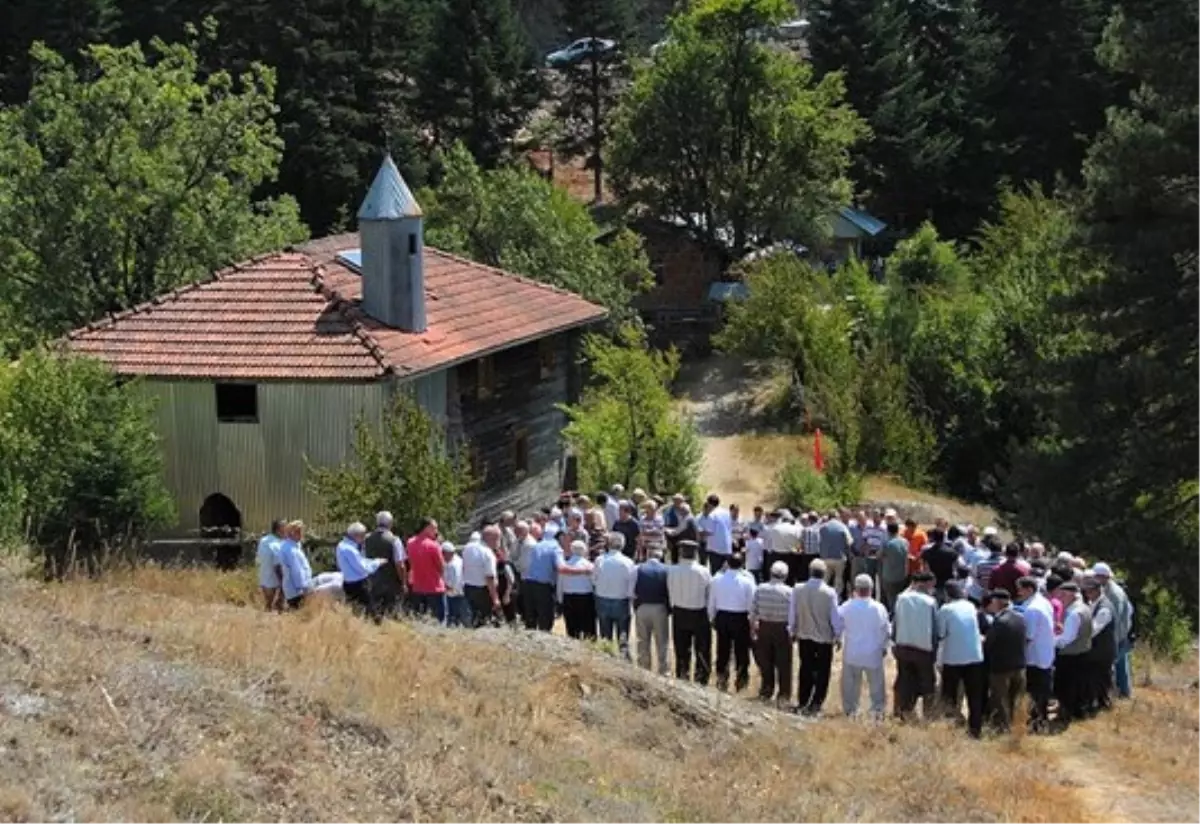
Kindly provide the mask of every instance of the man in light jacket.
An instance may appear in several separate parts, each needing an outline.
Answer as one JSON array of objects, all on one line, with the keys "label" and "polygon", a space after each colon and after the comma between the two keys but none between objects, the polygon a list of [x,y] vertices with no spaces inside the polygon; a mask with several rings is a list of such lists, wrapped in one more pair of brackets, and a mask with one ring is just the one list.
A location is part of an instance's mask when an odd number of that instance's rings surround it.
[{"label": "man in light jacket", "polygon": [[832,587],[825,583],[826,568],[822,560],[816,559],[811,562],[808,572],[808,580],[794,587],[789,620],[789,635],[797,641],[799,662],[798,688],[796,711],[805,715],[819,715],[828,691],[834,645],[842,630],[842,622],[838,607],[838,598]]}]

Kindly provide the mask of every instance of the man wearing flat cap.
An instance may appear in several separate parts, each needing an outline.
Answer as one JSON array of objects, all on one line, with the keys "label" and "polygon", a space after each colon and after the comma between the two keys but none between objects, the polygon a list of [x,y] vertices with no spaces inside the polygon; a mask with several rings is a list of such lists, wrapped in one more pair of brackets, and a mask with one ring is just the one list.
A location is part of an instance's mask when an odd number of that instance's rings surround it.
[{"label": "man wearing flat cap", "polygon": [[1091,611],[1080,596],[1080,587],[1072,581],[1058,586],[1057,593],[1063,604],[1063,629],[1055,641],[1056,651],[1054,681],[1054,692],[1059,704],[1058,721],[1064,728],[1073,720],[1084,717],[1085,684],[1092,637],[1092,618]]}]

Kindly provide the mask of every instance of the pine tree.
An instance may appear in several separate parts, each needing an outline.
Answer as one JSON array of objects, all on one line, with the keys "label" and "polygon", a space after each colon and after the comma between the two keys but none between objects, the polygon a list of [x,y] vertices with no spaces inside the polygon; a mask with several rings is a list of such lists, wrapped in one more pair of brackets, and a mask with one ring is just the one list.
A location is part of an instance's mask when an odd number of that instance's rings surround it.
[{"label": "pine tree", "polygon": [[1060,0],[1050,3],[1033,0],[983,0],[983,7],[995,20],[1004,39],[1005,69],[1003,86],[996,110],[996,131],[1012,155],[1005,164],[1012,181],[1035,182],[1050,191],[1060,175],[1072,184],[1077,183],[1087,146],[1104,125],[1105,108],[1116,103],[1126,83],[1102,69],[1096,54],[1106,21],[1117,4],[1111,0]]},{"label": "pine tree", "polygon": [[1082,284],[1061,308],[1082,318],[1087,339],[1071,356],[1052,362],[1046,374],[1046,399],[1054,404],[1051,430],[1022,456],[1008,490],[1019,524],[1089,551],[1102,551],[1140,582],[1155,575],[1177,590],[1195,610],[1199,523],[1196,409],[1200,404],[1196,342],[1200,329],[1197,259],[1197,86],[1198,82],[1197,9],[1192,0],[1146,0],[1127,14],[1117,12],[1108,26],[1101,52],[1105,64],[1119,77],[1131,78],[1137,85],[1126,106],[1109,110],[1108,123],[1087,153],[1078,215],[1082,247],[1102,260],[1105,274]]},{"label": "pine tree", "polygon": [[432,127],[435,145],[446,148],[461,140],[479,163],[490,168],[497,164],[542,97],[532,53],[509,0],[445,0],[438,11],[429,44],[416,72],[418,113]]},{"label": "pine tree", "polygon": [[30,49],[35,41],[40,41],[73,62],[79,62],[81,50],[89,45],[107,41],[116,30],[119,11],[114,0],[4,0],[0,5],[0,104],[16,105],[25,101],[32,82]]},{"label": "pine tree", "polygon": [[865,205],[895,228],[914,227],[929,216],[931,183],[943,180],[961,141],[952,133],[937,130],[934,119],[942,94],[930,83],[917,47],[906,4],[895,0],[816,0],[809,11],[813,26],[810,42],[811,61],[820,76],[837,70],[844,73],[847,101],[869,122],[873,139],[863,142],[856,152],[853,175]]},{"label": "pine tree", "polygon": [[561,69],[556,114],[563,127],[559,150],[566,157],[586,156],[593,173],[594,200],[600,202],[603,192],[602,153],[609,136],[608,115],[628,77],[628,66],[624,55],[634,31],[634,15],[631,0],[563,0],[562,21],[569,42],[588,37],[613,40],[617,45],[614,51],[606,53],[592,52],[585,59]]}]

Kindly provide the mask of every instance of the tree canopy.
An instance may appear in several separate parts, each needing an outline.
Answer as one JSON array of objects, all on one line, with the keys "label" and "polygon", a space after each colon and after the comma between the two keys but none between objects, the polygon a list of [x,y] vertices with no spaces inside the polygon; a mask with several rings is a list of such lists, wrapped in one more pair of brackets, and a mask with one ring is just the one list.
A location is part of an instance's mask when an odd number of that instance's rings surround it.
[{"label": "tree canopy", "polygon": [[844,102],[840,75],[832,74],[815,83],[808,64],[765,45],[755,32],[787,19],[790,4],[782,0],[707,0],[694,5],[671,21],[671,39],[650,63],[636,71],[632,85],[617,111],[612,152],[612,170],[617,193],[657,215],[681,220],[708,241],[722,243],[740,255],[754,242],[766,243],[778,239],[814,239],[822,235],[829,214],[849,201],[853,189],[847,176],[851,146],[867,134],[860,118]]},{"label": "tree canopy", "polygon": [[228,263],[302,239],[306,233],[291,198],[259,199],[254,192],[274,177],[282,146],[274,125],[274,72],[259,65],[237,78],[225,72],[202,75],[192,48],[155,42],[152,59],[139,47],[91,46],[85,68],[78,71],[56,53],[39,45],[34,48],[36,78],[27,104],[0,110],[0,278],[7,286],[3,299],[19,342],[59,334],[202,277]]},{"label": "tree canopy", "polygon": [[427,217],[426,236],[430,244],[579,294],[608,308],[615,322],[632,318],[631,297],[649,285],[651,276],[640,238],[627,230],[621,230],[607,243],[597,243],[599,229],[585,207],[529,169],[509,166],[493,170],[481,170],[464,147],[456,146],[444,158],[445,175],[439,188],[417,194]]}]

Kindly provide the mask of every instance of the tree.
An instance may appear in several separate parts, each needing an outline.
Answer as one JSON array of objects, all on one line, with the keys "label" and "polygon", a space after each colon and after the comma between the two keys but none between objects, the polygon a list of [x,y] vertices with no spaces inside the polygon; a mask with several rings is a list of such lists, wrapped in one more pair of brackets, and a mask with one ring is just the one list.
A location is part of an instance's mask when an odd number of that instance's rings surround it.
[{"label": "tree", "polygon": [[420,55],[439,44],[430,41],[432,15],[439,5],[421,0],[308,0],[300,4],[278,0],[192,0],[204,6],[203,14],[212,14],[222,37],[204,52],[204,66],[212,71],[247,72],[257,62],[274,68],[278,78],[278,128],[284,144],[277,182],[263,189],[270,193],[295,196],[304,220],[316,236],[348,228],[377,167],[382,149],[387,148],[410,183],[417,186],[426,179],[426,140],[419,134],[412,81]]},{"label": "tree", "polygon": [[583,38],[611,39],[617,43],[616,50],[605,53],[593,50],[582,60],[564,67],[560,72],[558,100],[555,112],[564,129],[559,146],[561,153],[568,157],[587,155],[587,163],[593,172],[594,202],[601,202],[603,194],[603,175],[602,152],[609,140],[609,113],[614,107],[621,88],[627,80],[628,64],[625,57],[634,28],[633,8],[629,0],[565,0],[562,4],[562,22],[568,39],[572,41]]},{"label": "tree", "polygon": [[633,296],[653,283],[649,265],[637,235],[624,229],[607,244],[596,243],[599,230],[585,207],[532,171],[524,168],[506,167],[488,171],[480,170],[464,147],[455,146],[444,159],[445,176],[438,189],[421,191],[418,196],[426,215],[426,238],[431,245],[571,291],[608,308],[615,323],[636,317],[630,303]]},{"label": "tree", "polygon": [[393,403],[384,410],[381,422],[377,425],[360,416],[354,424],[354,460],[340,467],[308,467],[308,482],[311,489],[325,504],[326,524],[342,524],[354,521],[365,521],[375,513],[384,510],[392,512],[400,529],[408,534],[414,533],[423,517],[434,517],[444,534],[453,534],[470,516],[474,485],[466,461],[466,449],[450,450],[446,442],[444,428],[419,406],[408,391],[397,391]]},{"label": "tree", "polygon": [[31,58],[31,45],[40,41],[75,64],[84,49],[93,44],[107,41],[117,28],[119,13],[115,0],[5,0],[0,6],[0,105],[18,105],[25,100],[33,84],[36,61]]},{"label": "tree", "polygon": [[995,130],[1009,154],[1003,171],[1013,183],[1037,183],[1047,191],[1053,190],[1061,179],[1077,185],[1089,141],[1104,125],[1104,109],[1118,101],[1121,84],[1101,66],[1096,54],[1107,19],[1117,4],[1111,0],[1064,0],[1048,4],[1037,0],[983,0],[983,8],[995,21],[1004,43],[1004,75],[995,111]]},{"label": "tree", "polygon": [[649,65],[639,69],[617,112],[612,153],[613,179],[619,193],[658,216],[679,219],[708,242],[722,242],[740,256],[753,243],[792,238],[812,239],[822,235],[829,214],[849,200],[852,188],[846,176],[850,147],[867,132],[861,120],[844,102],[840,76],[830,74],[814,85],[808,64],[761,44],[755,31],[779,22],[790,14],[791,4],[783,0],[705,0],[672,20],[670,41]]},{"label": "tree", "polygon": [[1048,364],[1044,384],[1054,411],[1051,428],[1019,454],[1007,490],[1009,507],[1021,527],[1085,549],[1101,549],[1139,582],[1155,577],[1177,588],[1195,615],[1199,524],[1196,410],[1199,403],[1196,343],[1199,325],[1197,284],[1197,64],[1197,7],[1183,0],[1153,0],[1114,15],[1106,31],[1101,56],[1108,69],[1135,82],[1128,104],[1108,112],[1108,124],[1088,151],[1078,212],[1080,245],[1101,260],[1102,273],[1059,302],[1059,310],[1080,315],[1087,343]]},{"label": "tree", "polygon": [[542,99],[542,87],[533,57],[509,0],[443,0],[435,19],[431,39],[417,68],[417,114],[432,127],[434,144],[445,149],[461,141],[482,167],[494,167],[509,149],[512,139]]},{"label": "tree", "polygon": [[920,406],[912,401],[909,375],[903,361],[893,357],[879,331],[882,319],[882,293],[861,264],[852,260],[832,277],[791,254],[776,254],[751,264],[743,274],[749,293],[746,300],[729,306],[725,325],[713,341],[721,349],[747,357],[783,360],[787,365],[799,394],[799,406],[808,421],[825,432],[835,443],[827,468],[833,489],[854,489],[857,478],[867,471],[895,473],[916,484],[926,479],[933,448],[933,437]]},{"label": "tree", "polygon": [[172,503],[164,483],[162,453],[155,433],[153,408],[134,384],[119,384],[109,370],[96,361],[35,350],[28,352],[0,377],[0,513],[19,522],[3,524],[5,533],[15,531],[42,552],[47,576],[62,576],[74,560],[86,563],[93,571],[105,552],[125,552],[152,529],[168,525],[174,518]]},{"label": "tree", "polygon": [[292,199],[254,200],[254,189],[273,176],[281,147],[273,122],[273,73],[260,66],[237,80],[221,72],[199,80],[195,54],[188,46],[156,43],[153,65],[139,47],[95,46],[88,50],[88,68],[81,75],[46,47],[36,46],[37,80],[27,105],[0,111],[0,274],[13,317],[21,321],[26,338],[61,334],[106,313],[119,311],[202,277],[225,264],[305,237]]},{"label": "tree", "polygon": [[847,102],[868,121],[872,139],[861,142],[854,153],[853,178],[870,210],[898,229],[928,217],[930,182],[943,180],[962,139],[938,127],[936,113],[943,96],[936,83],[931,82],[915,39],[908,4],[892,0],[816,0],[808,11],[812,26],[809,39],[813,69],[819,77],[838,71],[845,82]]},{"label": "tree", "polygon": [[862,144],[855,158],[856,182],[867,188],[866,205],[897,227],[913,226],[924,220],[933,220],[944,236],[959,238],[973,230],[991,207],[1004,174],[1006,146],[993,138],[993,114],[1003,72],[1003,38],[992,18],[983,12],[976,0],[948,4],[934,0],[817,0],[812,11],[813,29],[810,39],[814,66],[820,76],[843,73],[848,102],[867,119],[875,139]]},{"label": "tree", "polygon": [[674,349],[664,352],[648,349],[643,331],[630,325],[619,330],[616,341],[595,334],[584,337],[583,356],[592,378],[579,403],[562,407],[570,420],[562,435],[578,460],[580,487],[588,489],[607,489],[616,483],[658,492],[696,494],[703,451],[693,424],[675,413],[669,388],[679,369],[679,354]]}]

